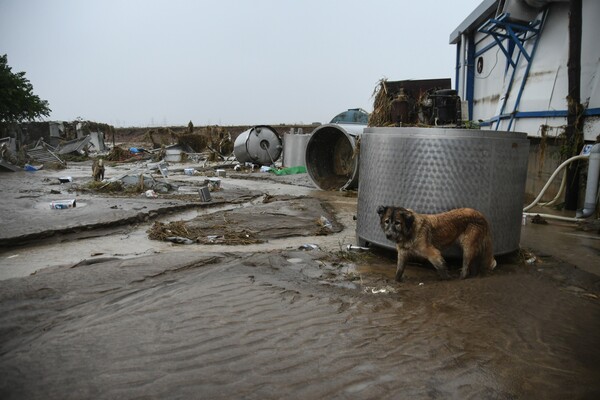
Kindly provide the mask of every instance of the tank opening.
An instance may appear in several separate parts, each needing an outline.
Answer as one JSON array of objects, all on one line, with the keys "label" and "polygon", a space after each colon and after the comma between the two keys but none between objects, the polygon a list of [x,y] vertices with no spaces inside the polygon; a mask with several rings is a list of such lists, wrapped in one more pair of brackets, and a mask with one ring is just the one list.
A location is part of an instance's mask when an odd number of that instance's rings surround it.
[{"label": "tank opening", "polygon": [[314,132],[306,148],[306,163],[307,171],[314,182],[318,187],[324,190],[338,190],[343,188],[352,180],[356,165],[356,159],[354,156],[354,149],[350,138],[342,131],[334,127],[325,127]]},{"label": "tank opening", "polygon": [[264,150],[268,150],[270,146],[270,145],[269,141],[265,140],[262,140],[260,143],[260,147]]}]

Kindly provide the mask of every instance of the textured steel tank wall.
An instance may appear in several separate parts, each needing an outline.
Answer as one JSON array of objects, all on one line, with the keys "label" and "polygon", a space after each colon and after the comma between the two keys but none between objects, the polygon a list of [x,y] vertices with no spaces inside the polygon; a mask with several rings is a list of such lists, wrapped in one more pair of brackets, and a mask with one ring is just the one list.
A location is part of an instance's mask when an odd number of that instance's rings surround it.
[{"label": "textured steel tank wall", "polygon": [[311,136],[310,134],[283,134],[283,166],[285,167],[306,166],[305,156],[307,144]]},{"label": "textured steel tank wall", "polygon": [[519,246],[524,192],[527,170],[529,142],[525,133],[433,128],[367,128],[361,138],[360,173],[357,220],[357,238],[361,245],[368,243],[393,249],[396,245],[387,239],[380,228],[377,207],[381,205],[401,206],[422,213],[437,213],[460,207],[470,207],[480,210],[489,220],[493,234],[494,254],[504,254],[517,250]]},{"label": "textured steel tank wall", "polygon": [[241,133],[236,139],[234,143],[234,154],[237,160],[242,163],[247,162],[263,165],[270,165],[280,157],[282,150],[282,142],[280,136],[272,127],[264,125],[260,125],[247,130]]}]

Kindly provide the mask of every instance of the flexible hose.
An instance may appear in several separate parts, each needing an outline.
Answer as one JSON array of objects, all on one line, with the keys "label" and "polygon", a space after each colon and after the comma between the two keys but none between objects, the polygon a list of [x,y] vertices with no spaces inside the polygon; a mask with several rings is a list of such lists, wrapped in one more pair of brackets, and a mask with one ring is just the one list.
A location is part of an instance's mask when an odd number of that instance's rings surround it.
[{"label": "flexible hose", "polygon": [[567,176],[567,172],[566,170],[563,174],[563,179],[562,177],[561,185],[555,197],[551,201],[544,203],[538,203],[539,206],[543,207],[547,207],[555,204],[561,197],[566,187]]},{"label": "flexible hose", "polygon": [[[535,200],[530,204],[523,209],[523,213],[534,207],[539,202],[554,179],[562,169],[572,162],[577,160],[584,159],[588,159],[589,155],[578,155],[568,159],[561,164],[554,172],[550,177],[545,185]],[[577,219],[570,219],[573,220],[579,220]],[[560,217],[563,218],[568,218],[566,217]]]}]

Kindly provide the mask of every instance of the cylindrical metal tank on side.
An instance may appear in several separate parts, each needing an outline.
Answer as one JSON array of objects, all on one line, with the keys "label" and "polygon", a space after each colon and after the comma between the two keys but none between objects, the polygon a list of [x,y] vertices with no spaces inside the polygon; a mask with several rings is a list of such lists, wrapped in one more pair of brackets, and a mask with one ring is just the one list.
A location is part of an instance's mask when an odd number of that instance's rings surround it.
[{"label": "cylindrical metal tank on side", "polygon": [[[420,213],[431,214],[461,207],[475,208],[486,216],[491,226],[495,254],[505,254],[518,250],[519,246],[529,147],[526,133],[434,128],[367,128],[361,138],[361,152],[360,161],[361,177],[359,186],[357,220],[357,238],[360,245],[370,244],[395,250],[395,244],[386,238],[380,226],[377,210],[378,205],[406,207]],[[460,254],[454,249],[444,254],[454,256]]]},{"label": "cylindrical metal tank on side", "polygon": [[234,143],[234,154],[237,160],[241,163],[248,162],[261,165],[271,165],[278,159],[282,151],[282,142],[278,133],[270,126],[261,125],[253,127],[241,133],[236,139]]},{"label": "cylindrical metal tank on side", "polygon": [[316,128],[312,133],[306,147],[306,167],[310,178],[317,187],[324,190],[340,190],[356,188],[358,184],[358,176],[359,158],[356,149],[357,141],[366,126],[361,124],[352,125],[348,124],[325,124]]},{"label": "cylindrical metal tank on side", "polygon": [[306,166],[306,162],[305,157],[307,144],[311,136],[310,134],[290,134],[288,133],[283,135],[283,166],[285,167]]}]

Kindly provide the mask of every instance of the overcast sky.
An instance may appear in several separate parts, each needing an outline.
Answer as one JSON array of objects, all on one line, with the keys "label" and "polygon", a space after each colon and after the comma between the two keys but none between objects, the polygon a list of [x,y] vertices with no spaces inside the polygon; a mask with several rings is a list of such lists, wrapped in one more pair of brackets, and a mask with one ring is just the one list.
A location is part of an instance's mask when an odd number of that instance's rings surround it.
[{"label": "overcast sky", "polygon": [[195,125],[267,124],[327,122],[340,111],[358,107],[372,111],[372,92],[379,80],[451,78],[454,84],[455,46],[448,44],[450,34],[482,0],[361,0],[213,0],[0,0],[0,54],[6,54],[13,72],[25,71],[37,95],[49,102],[52,113],[50,119],[70,121],[79,118],[121,126],[186,125],[191,119]]}]

